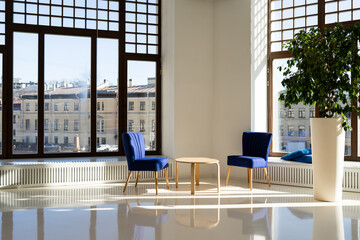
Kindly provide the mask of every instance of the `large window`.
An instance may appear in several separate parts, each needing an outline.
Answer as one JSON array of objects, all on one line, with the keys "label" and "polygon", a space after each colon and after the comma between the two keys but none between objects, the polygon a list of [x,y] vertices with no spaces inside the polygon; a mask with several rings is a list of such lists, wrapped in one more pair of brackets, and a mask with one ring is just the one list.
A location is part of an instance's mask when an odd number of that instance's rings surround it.
[{"label": "large window", "polygon": [[32,154],[38,152],[37,140],[38,132],[35,128],[35,124],[31,124],[38,118],[37,111],[35,111],[35,106],[38,102],[38,35],[31,33],[22,33],[16,32],[13,37],[14,39],[13,43],[14,47],[13,54],[14,58],[13,81],[13,115],[16,115],[18,120],[12,127],[16,132],[16,136],[13,136],[12,144],[13,146],[13,154]]},{"label": "large window", "polygon": [[[0,0],[0,158],[51,157],[60,154],[68,156],[124,155],[121,140],[121,134],[126,131],[142,131],[144,135],[148,154],[161,154],[159,135],[159,119],[161,112],[159,101],[161,54],[160,0],[137,1],[133,0],[96,0],[30,1],[18,0],[10,1]],[[3,92],[2,89],[13,89],[9,92]],[[8,101],[12,105],[2,105]]]},{"label": "large window", "polygon": [[[285,90],[281,84],[283,78],[282,74],[278,69],[279,66],[284,66],[289,58],[291,58],[291,54],[283,48],[284,43],[293,38],[295,34],[301,30],[308,30],[313,27],[317,27],[321,29],[327,27],[331,27],[337,22],[341,22],[348,25],[360,21],[360,1],[354,0],[346,0],[342,1],[334,0],[327,0],[323,1],[313,0],[269,0],[269,16],[270,14],[269,29],[270,35],[268,39],[269,53],[269,97],[272,111],[269,114],[269,130],[274,133],[271,155],[276,156],[280,156],[288,152],[311,147],[310,122],[310,118],[315,117],[316,113],[315,106],[305,106],[302,104],[294,105],[290,108],[285,108],[284,103],[278,101],[279,94]],[[356,145],[356,141],[360,133],[358,129],[358,120],[352,117],[351,125],[355,131],[346,133],[345,148],[346,160],[360,160],[360,140],[357,149],[351,148],[352,144]]]},{"label": "large window", "polygon": [[[45,112],[44,119],[55,119],[53,131],[50,129],[44,132],[44,137],[48,136],[50,141],[44,148],[44,153],[59,152],[76,152],[89,152],[88,138],[90,137],[90,125],[91,121],[90,106],[90,93],[91,51],[91,40],[87,37],[81,37],[54,35],[45,35],[45,70],[44,93],[45,99],[44,104],[54,105],[54,111]],[[68,131],[74,128],[69,124],[74,122],[75,119],[81,122],[79,131]],[[70,104],[79,104],[79,111],[70,111]],[[55,135],[58,137],[58,143],[51,142]],[[67,142],[63,141],[66,136],[70,140]]]},{"label": "large window", "polygon": [[[152,102],[156,102],[156,69],[157,65],[156,62],[144,61],[127,61],[128,69],[127,68],[128,75],[128,104],[130,107],[130,102],[134,103],[135,107],[134,111],[129,108],[128,115],[128,131],[142,132],[145,138],[145,143],[146,149],[152,150],[156,150],[156,132],[151,130],[155,130],[156,118],[156,112],[155,108],[152,108]],[[144,69],[141,72],[136,69]]]}]

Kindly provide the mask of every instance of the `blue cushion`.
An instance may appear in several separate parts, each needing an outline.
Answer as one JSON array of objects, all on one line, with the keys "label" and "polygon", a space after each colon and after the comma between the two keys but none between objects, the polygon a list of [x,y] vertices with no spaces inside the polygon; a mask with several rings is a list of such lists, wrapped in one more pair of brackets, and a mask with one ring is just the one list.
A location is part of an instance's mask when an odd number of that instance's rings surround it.
[{"label": "blue cushion", "polygon": [[250,168],[262,168],[267,167],[267,161],[263,158],[259,157],[247,156],[235,155],[231,155],[233,156],[228,156],[228,159],[227,164],[232,166],[236,166]]},{"label": "blue cushion", "polygon": [[308,155],[304,155],[296,158],[294,160],[298,162],[308,163],[312,163],[312,154],[306,154]]},{"label": "blue cushion", "polygon": [[311,148],[307,148],[309,149],[304,149],[296,151],[293,152],[286,155],[282,157],[281,158],[281,159],[286,160],[294,160],[296,158],[309,154],[311,154]]},{"label": "blue cushion", "polygon": [[143,158],[134,160],[131,166],[129,166],[129,170],[136,171],[158,171],[168,167],[168,158],[164,157],[147,157]]}]

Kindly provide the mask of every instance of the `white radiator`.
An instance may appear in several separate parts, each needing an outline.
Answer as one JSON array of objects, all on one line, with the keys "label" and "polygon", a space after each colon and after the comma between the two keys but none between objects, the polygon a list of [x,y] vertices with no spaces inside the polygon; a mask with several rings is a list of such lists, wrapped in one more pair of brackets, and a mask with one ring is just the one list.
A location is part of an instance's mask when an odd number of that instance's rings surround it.
[{"label": "white radiator", "polygon": [[[106,183],[125,182],[128,175],[127,161],[119,161],[109,162],[105,161],[103,162],[59,162],[7,165],[0,166],[0,188],[32,187],[43,186],[69,185],[88,184]],[[146,180],[154,180],[154,172],[147,172],[143,171],[140,176],[139,181]],[[174,179],[174,166],[173,161],[169,160],[168,179]],[[164,171],[159,171],[158,176],[159,179],[165,179]],[[131,177],[132,180],[136,179],[136,174],[134,171]]]},{"label": "white radiator", "polygon": [[[313,187],[313,174],[312,165],[303,163],[293,162],[287,161],[277,160],[273,159],[269,159],[267,171],[268,171],[268,176],[271,184],[277,184],[294,186],[309,187]],[[360,192],[360,167],[356,164],[352,164],[345,162],[343,184],[343,190],[346,191],[356,192]],[[267,183],[266,179],[262,169],[254,169],[254,174],[253,178],[254,182],[258,182]]]}]

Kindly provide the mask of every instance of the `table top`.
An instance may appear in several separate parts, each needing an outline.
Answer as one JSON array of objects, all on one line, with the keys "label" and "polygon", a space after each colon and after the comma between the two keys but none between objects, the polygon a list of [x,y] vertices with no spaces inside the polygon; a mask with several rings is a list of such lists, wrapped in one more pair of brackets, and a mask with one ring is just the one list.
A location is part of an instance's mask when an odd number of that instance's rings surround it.
[{"label": "table top", "polygon": [[187,163],[205,164],[214,164],[219,163],[219,160],[210,158],[200,157],[185,157],[183,158],[179,158],[175,159],[176,162]]}]

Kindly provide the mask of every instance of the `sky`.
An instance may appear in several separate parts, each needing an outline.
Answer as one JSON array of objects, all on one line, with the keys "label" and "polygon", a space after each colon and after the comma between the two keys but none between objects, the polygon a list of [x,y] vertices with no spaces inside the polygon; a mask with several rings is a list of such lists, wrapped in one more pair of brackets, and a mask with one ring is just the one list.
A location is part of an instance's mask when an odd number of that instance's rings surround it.
[{"label": "sky", "polygon": [[[79,80],[84,81],[89,81],[91,70],[91,41],[89,37],[81,37],[54,35],[45,35],[45,82],[50,83],[50,82],[59,81],[71,82]],[[37,82],[38,74],[38,68],[37,64],[38,58],[38,38],[37,34],[29,33],[14,33],[14,78],[21,78],[23,82]],[[111,85],[117,85],[118,74],[118,41],[113,39],[98,39],[98,44],[97,59],[98,63],[97,70],[97,80],[98,84],[102,83],[104,79],[107,79]],[[128,61],[128,79],[133,79],[133,85],[142,85],[147,83],[147,78],[156,76],[156,63],[144,61]]]}]

